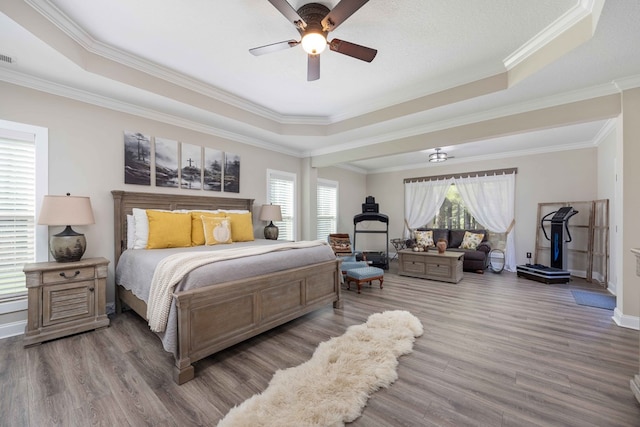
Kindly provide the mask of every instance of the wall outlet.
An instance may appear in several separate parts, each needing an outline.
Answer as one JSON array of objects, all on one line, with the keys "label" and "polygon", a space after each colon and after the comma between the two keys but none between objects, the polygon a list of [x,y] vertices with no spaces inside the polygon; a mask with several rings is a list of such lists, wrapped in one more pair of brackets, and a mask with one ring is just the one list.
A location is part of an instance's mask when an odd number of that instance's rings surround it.
[{"label": "wall outlet", "polygon": [[531,259],[532,254],[530,253],[532,252],[527,252],[526,255],[527,259]]}]

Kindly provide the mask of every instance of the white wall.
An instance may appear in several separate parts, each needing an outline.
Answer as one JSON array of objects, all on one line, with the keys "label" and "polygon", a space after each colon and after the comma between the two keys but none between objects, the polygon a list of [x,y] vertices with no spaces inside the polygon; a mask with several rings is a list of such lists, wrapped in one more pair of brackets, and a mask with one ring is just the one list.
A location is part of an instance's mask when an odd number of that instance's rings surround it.
[{"label": "white wall", "polygon": [[618,273],[622,268],[620,258],[617,253],[619,224],[617,218],[617,206],[619,202],[616,192],[616,177],[617,173],[616,164],[617,160],[616,151],[616,129],[614,125],[602,139],[598,147],[597,164],[597,199],[609,199],[609,246],[610,254],[608,287],[610,292],[617,294]]}]

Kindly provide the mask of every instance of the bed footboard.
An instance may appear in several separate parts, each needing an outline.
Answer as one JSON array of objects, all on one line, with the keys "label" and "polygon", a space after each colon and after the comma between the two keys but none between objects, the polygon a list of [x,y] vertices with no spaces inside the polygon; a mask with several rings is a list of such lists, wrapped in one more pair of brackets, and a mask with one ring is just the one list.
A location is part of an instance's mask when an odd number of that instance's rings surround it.
[{"label": "bed footboard", "polygon": [[178,317],[178,356],[175,364],[174,379],[179,385],[194,377],[193,363],[201,359],[301,316],[332,302],[335,308],[340,308],[342,303],[340,296],[339,266],[337,261],[329,261],[323,263],[264,275],[214,286],[186,291],[175,294]]}]

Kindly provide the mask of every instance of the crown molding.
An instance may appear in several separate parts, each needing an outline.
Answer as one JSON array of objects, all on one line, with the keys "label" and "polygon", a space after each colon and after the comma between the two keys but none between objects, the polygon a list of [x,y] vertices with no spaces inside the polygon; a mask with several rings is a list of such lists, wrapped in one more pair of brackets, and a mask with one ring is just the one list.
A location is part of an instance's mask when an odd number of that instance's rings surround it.
[{"label": "crown molding", "polygon": [[52,23],[81,47],[88,52],[169,82],[212,98],[229,105],[270,120],[283,124],[324,125],[330,124],[329,119],[324,117],[304,116],[286,116],[242,98],[171,69],[162,66],[156,63],[141,58],[97,40],[92,37],[52,3],[48,0],[25,0],[26,3]]},{"label": "crown molding", "polygon": [[304,157],[305,153],[285,148],[279,145],[271,144],[262,140],[202,123],[126,102],[46,80],[30,75],[13,71],[0,66],[0,80],[5,82],[74,100],[120,112],[188,129],[275,152],[296,157]]},{"label": "crown molding", "polygon": [[592,14],[594,0],[582,0],[549,25],[542,30],[522,46],[510,55],[503,61],[506,69],[510,70],[518,65],[575,25],[582,20]]},{"label": "crown molding", "polygon": [[636,75],[634,76],[630,76],[623,78],[614,80],[614,83],[619,90],[622,91],[626,90],[633,89],[640,87],[640,75]]}]

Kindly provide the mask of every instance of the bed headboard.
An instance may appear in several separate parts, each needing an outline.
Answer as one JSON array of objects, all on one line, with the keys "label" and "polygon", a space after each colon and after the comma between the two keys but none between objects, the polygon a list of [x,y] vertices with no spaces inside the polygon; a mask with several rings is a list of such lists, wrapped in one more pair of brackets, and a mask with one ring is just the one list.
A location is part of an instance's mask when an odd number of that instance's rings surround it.
[{"label": "bed headboard", "polygon": [[127,235],[127,215],[132,213],[132,208],[149,209],[178,210],[178,209],[195,210],[232,209],[245,209],[253,212],[254,199],[234,198],[191,195],[184,195],[153,193],[132,192],[113,190],[112,193],[114,201],[114,239],[115,257],[114,261],[116,265],[121,254],[126,247]]}]

